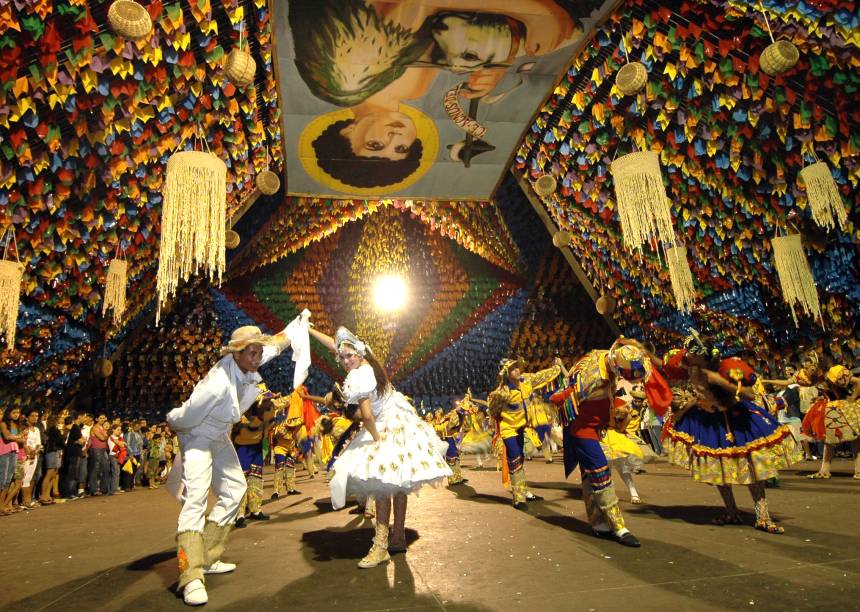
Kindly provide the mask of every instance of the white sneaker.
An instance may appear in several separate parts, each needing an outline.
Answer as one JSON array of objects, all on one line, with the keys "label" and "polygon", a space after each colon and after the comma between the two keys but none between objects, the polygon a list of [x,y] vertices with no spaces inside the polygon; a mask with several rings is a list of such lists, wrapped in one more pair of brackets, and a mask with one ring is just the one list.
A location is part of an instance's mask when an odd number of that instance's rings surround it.
[{"label": "white sneaker", "polygon": [[219,560],[208,566],[204,566],[203,569],[204,574],[220,574],[232,572],[236,569],[236,564],[223,562]]},{"label": "white sneaker", "polygon": [[183,599],[185,604],[193,606],[202,605],[208,603],[208,597],[204,583],[197,578],[185,586],[183,590]]}]

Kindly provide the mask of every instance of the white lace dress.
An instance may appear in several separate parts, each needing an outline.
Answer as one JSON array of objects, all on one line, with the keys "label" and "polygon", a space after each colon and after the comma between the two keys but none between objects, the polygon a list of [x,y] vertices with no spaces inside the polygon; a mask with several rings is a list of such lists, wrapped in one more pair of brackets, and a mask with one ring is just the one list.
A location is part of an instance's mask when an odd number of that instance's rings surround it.
[{"label": "white lace dress", "polygon": [[365,364],[349,372],[342,388],[348,403],[356,403],[369,397],[377,431],[382,439],[376,443],[368,431],[362,428],[340,455],[333,465],[334,474],[330,482],[332,504],[335,509],[343,507],[348,496],[364,499],[380,495],[409,494],[425,485],[442,486],[452,474],[443,457],[448,445],[437,437],[432,427],[423,421],[403,395],[393,389],[380,399],[375,392],[377,383],[371,365]]}]

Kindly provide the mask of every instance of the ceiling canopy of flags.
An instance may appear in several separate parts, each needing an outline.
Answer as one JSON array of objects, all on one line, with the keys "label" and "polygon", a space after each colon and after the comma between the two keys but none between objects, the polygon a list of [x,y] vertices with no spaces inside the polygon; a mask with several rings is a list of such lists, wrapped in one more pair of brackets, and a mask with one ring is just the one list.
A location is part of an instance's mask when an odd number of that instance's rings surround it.
[{"label": "ceiling canopy of flags", "polygon": [[[348,112],[338,101],[302,107],[308,76],[278,71],[279,63],[298,61],[274,33],[279,6],[264,0],[141,0],[153,24],[151,34],[135,43],[116,34],[108,23],[109,0],[13,0],[0,7],[0,229],[13,228],[24,271],[14,350],[0,351],[0,382],[7,394],[74,393],[96,359],[113,355],[122,344],[144,351],[196,350],[167,334],[158,342],[140,340],[152,318],[166,162],[176,150],[207,147],[227,165],[227,212],[239,221],[240,246],[230,252],[224,286],[212,288],[197,310],[181,303],[200,298],[200,287],[175,299],[211,338],[251,321],[273,330],[308,306],[322,329],[345,323],[368,337],[404,391],[428,399],[492,385],[499,358],[516,351],[536,366],[610,341],[610,334],[518,186],[552,174],[558,188],[537,200],[556,227],[571,233],[570,250],[598,294],[616,298],[614,321],[626,333],[670,345],[691,326],[715,333],[724,346],[786,356],[802,345],[836,336],[833,351],[857,348],[858,278],[858,182],[860,178],[860,22],[855,1],[762,1],[766,22],[756,3],[729,0],[544,2],[577,17],[576,44],[560,45],[531,72],[525,51],[512,60],[486,92],[474,72],[440,70],[420,97],[410,98],[418,131],[445,124],[435,140],[437,164],[418,165],[425,178],[378,191],[331,179],[332,166],[301,159],[302,131],[322,115]],[[678,313],[663,250],[625,250],[610,164],[636,150],[658,152],[676,238],[687,246],[697,305],[690,314]],[[821,302],[823,325],[801,312],[798,329],[783,298],[770,241],[778,233],[800,232]],[[844,229],[824,230],[814,222],[799,171],[817,159],[827,164],[848,214]],[[128,308],[119,327],[101,315],[108,263],[118,255],[129,262]],[[452,124],[441,97],[462,81],[486,98],[471,114],[488,129],[484,137]],[[410,303],[400,314],[376,314],[368,300],[370,283],[383,272],[408,278]],[[770,76],[761,69],[759,55],[771,41],[767,30],[797,46],[800,61],[784,75]],[[224,62],[242,39],[257,67],[250,84],[240,87],[225,74]],[[624,96],[614,82],[616,73],[629,60],[647,67],[647,86],[638,94]],[[526,112],[504,114],[532,78],[542,86]],[[267,168],[280,174],[282,189],[261,198],[254,179]],[[314,384],[325,385],[338,374],[334,363],[319,350]],[[390,16],[398,3],[355,0],[353,9]],[[414,70],[432,55],[433,41],[401,69]],[[288,368],[270,372],[276,387],[289,387]],[[136,380],[137,359],[123,366],[123,380]],[[147,405],[158,410],[169,398],[152,393]],[[439,90],[438,112],[431,111],[428,92]],[[468,144],[472,172],[466,175],[463,148]],[[468,115],[472,98],[459,96],[460,108]],[[535,24],[527,13],[513,19]]]}]

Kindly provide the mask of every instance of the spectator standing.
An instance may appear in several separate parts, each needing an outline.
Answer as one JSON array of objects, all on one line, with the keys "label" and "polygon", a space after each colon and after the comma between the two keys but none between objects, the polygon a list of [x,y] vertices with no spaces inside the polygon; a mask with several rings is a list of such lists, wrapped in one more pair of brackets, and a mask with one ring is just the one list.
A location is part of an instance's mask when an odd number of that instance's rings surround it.
[{"label": "spectator standing", "polygon": [[84,413],[83,424],[81,428],[82,438],[82,456],[79,462],[78,481],[78,497],[85,495],[84,489],[88,481],[89,469],[88,461],[89,455],[89,440],[93,423],[93,416],[89,413]]},{"label": "spectator standing", "polygon": [[143,439],[141,433],[141,425],[140,421],[135,420],[130,423],[127,431],[124,436],[130,459],[133,463],[131,472],[124,488],[127,490],[133,490],[137,483],[138,476],[141,470],[142,462],[142,457]]},{"label": "spectator standing", "polygon": [[124,493],[124,489],[120,485],[120,481],[121,467],[127,458],[127,451],[125,442],[122,435],[122,426],[121,425],[112,425],[110,435],[108,439],[110,466],[110,475],[108,489],[108,495],[112,495],[117,492]]},{"label": "spectator standing", "polygon": [[65,499],[77,499],[78,491],[78,477],[82,460],[85,441],[81,430],[84,419],[84,414],[74,415],[66,418],[65,450],[63,455],[61,484],[61,493]]},{"label": "spectator standing", "polygon": [[110,465],[108,453],[108,440],[109,436],[105,426],[107,419],[106,415],[100,413],[90,432],[88,447],[88,493],[92,496],[97,496],[107,492],[110,472]]},{"label": "spectator standing", "polygon": [[19,407],[11,407],[6,409],[0,422],[0,514],[5,515],[19,511],[14,508],[14,503],[20,488],[20,480],[16,478],[18,470],[18,449],[23,446],[26,441],[26,435],[19,434],[18,425],[21,411]]},{"label": "spectator standing", "polygon": [[59,471],[65,446],[65,438],[58,425],[59,415],[53,414],[48,417],[46,423],[47,427],[44,454],[44,465],[45,473],[42,481],[39,502],[45,505],[54,503],[52,493],[59,478]]},{"label": "spectator standing", "polygon": [[24,469],[22,487],[22,504],[26,510],[37,507],[38,503],[33,501],[32,494],[35,481],[36,470],[43,447],[41,432],[38,426],[40,415],[38,409],[32,408],[27,411],[26,418],[21,423],[21,428],[26,434],[26,440],[24,445],[23,456],[19,450],[19,459],[24,458]]}]

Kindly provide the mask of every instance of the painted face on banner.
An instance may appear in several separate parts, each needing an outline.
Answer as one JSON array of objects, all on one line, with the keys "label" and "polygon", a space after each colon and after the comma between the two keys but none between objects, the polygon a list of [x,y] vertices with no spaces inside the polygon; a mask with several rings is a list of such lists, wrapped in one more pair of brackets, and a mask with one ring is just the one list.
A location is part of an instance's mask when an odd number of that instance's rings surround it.
[{"label": "painted face on banner", "polygon": [[508,59],[512,52],[513,38],[512,31],[505,19],[494,16],[489,16],[479,19],[471,19],[458,15],[448,15],[439,20],[433,29],[433,38],[437,48],[434,58],[434,63],[451,71],[460,74],[474,71],[486,66],[503,63]]},{"label": "painted face on banner", "polygon": [[402,113],[394,111],[387,111],[373,113],[359,118],[341,130],[341,134],[349,140],[352,151],[358,157],[381,157],[392,160],[402,160],[406,158],[410,148],[417,136],[417,130],[411,118]]}]

